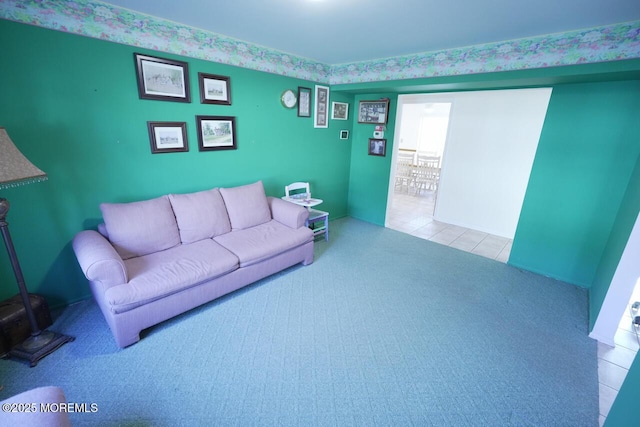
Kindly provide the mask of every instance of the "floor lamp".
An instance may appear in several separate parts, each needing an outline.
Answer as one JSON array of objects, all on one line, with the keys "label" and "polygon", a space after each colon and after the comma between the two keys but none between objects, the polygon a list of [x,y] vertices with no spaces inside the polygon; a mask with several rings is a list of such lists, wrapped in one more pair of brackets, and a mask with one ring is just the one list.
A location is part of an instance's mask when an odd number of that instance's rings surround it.
[{"label": "floor lamp", "polygon": [[[13,245],[6,218],[10,206],[8,200],[0,197],[0,228],[8,253],[31,329],[31,335],[26,340],[9,351],[9,355],[29,360],[32,367],[36,365],[40,359],[51,353],[65,343],[73,340],[75,338],[45,330],[40,330],[33,310],[15,249]],[[44,172],[32,164],[15,146],[4,128],[0,126],[0,190],[7,188],[46,180],[47,176]]]}]

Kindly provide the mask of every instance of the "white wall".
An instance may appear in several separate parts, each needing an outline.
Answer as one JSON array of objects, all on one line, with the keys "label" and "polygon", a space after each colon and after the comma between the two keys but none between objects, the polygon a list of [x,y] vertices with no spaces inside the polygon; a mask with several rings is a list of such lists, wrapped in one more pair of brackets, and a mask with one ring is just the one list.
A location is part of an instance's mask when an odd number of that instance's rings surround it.
[{"label": "white wall", "polygon": [[446,135],[446,131],[449,118],[448,104],[403,103],[402,108],[402,119],[399,126],[400,131],[398,148],[412,150],[438,152],[441,156],[445,145]]},{"label": "white wall", "polygon": [[466,92],[401,96],[399,101],[409,103],[452,102],[451,115],[434,218],[440,221],[510,238],[514,236],[537,146],[551,93],[551,88]]},{"label": "white wall", "polygon": [[637,262],[640,258],[640,215],[638,215],[635,223],[611,282],[593,329],[589,336],[612,347],[615,346],[614,339],[620,320],[623,316],[634,290],[636,283],[640,284],[638,280],[640,277],[640,263]]},{"label": "white wall", "polygon": [[420,121],[423,114],[424,107],[419,104],[408,104],[403,107],[402,116],[402,121],[400,124],[400,140],[398,146],[401,149],[405,149],[416,150],[418,143],[418,130],[420,125]]}]

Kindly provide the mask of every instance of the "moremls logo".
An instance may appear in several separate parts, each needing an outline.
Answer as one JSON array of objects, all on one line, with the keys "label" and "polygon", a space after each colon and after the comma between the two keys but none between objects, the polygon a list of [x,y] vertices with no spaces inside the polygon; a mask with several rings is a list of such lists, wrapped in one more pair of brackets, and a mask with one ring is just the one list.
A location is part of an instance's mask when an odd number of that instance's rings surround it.
[{"label": "moremls logo", "polygon": [[98,407],[97,403],[61,403],[40,403],[40,412],[43,413],[94,413],[98,412]]}]

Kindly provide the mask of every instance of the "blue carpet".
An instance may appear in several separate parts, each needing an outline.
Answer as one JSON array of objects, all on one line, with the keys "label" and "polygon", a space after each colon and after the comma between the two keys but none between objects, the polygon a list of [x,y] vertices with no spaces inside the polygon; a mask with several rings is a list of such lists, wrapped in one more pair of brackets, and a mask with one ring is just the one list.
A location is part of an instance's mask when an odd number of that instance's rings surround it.
[{"label": "blue carpet", "polygon": [[581,426],[598,426],[598,390],[596,342],[588,338],[588,291],[487,259],[349,218],[331,222],[331,242],[317,242],[315,263],[305,268],[299,265],[148,330],[139,343],[119,351],[95,303],[89,300],[65,308],[52,329],[75,336],[77,341],[67,344],[32,368],[16,360],[0,360],[0,399],[43,384],[62,386],[70,402],[98,404],[98,413],[72,413],[73,426]]}]

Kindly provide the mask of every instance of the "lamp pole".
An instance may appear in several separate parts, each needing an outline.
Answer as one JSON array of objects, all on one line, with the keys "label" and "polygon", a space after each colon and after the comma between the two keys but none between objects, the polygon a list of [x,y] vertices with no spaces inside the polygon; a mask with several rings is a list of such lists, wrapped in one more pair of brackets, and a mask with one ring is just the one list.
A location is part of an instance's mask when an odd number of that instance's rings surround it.
[{"label": "lamp pole", "polygon": [[[9,351],[9,355],[29,360],[32,367],[36,365],[40,359],[51,353],[66,342],[72,342],[75,338],[54,332],[40,329],[31,304],[31,300],[24,279],[6,219],[10,206],[9,202],[4,198],[0,198],[0,230],[3,237],[17,282],[21,297],[31,330],[31,336],[27,337],[22,343],[15,346]],[[18,149],[11,140],[4,127],[0,127],[0,189],[46,180],[48,175],[31,163]]]},{"label": "lamp pole", "polygon": [[43,331],[39,328],[31,303],[17,255],[12,241],[6,217],[10,206],[8,200],[0,197],[0,228],[10,259],[15,274],[21,297],[28,319],[31,329],[31,336],[26,339],[20,344],[16,346],[9,351],[9,356],[13,356],[29,360],[31,368],[36,366],[39,360],[54,351],[66,342],[72,341],[76,338],[47,330]]},{"label": "lamp pole", "polygon": [[11,237],[6,219],[6,216],[10,207],[9,201],[4,198],[0,198],[0,226],[4,242],[7,249],[13,270],[15,274],[21,297],[23,301],[31,329],[31,337],[36,336],[40,334],[40,332],[35,315],[31,306],[29,295],[25,283],[24,278],[18,259]]}]

